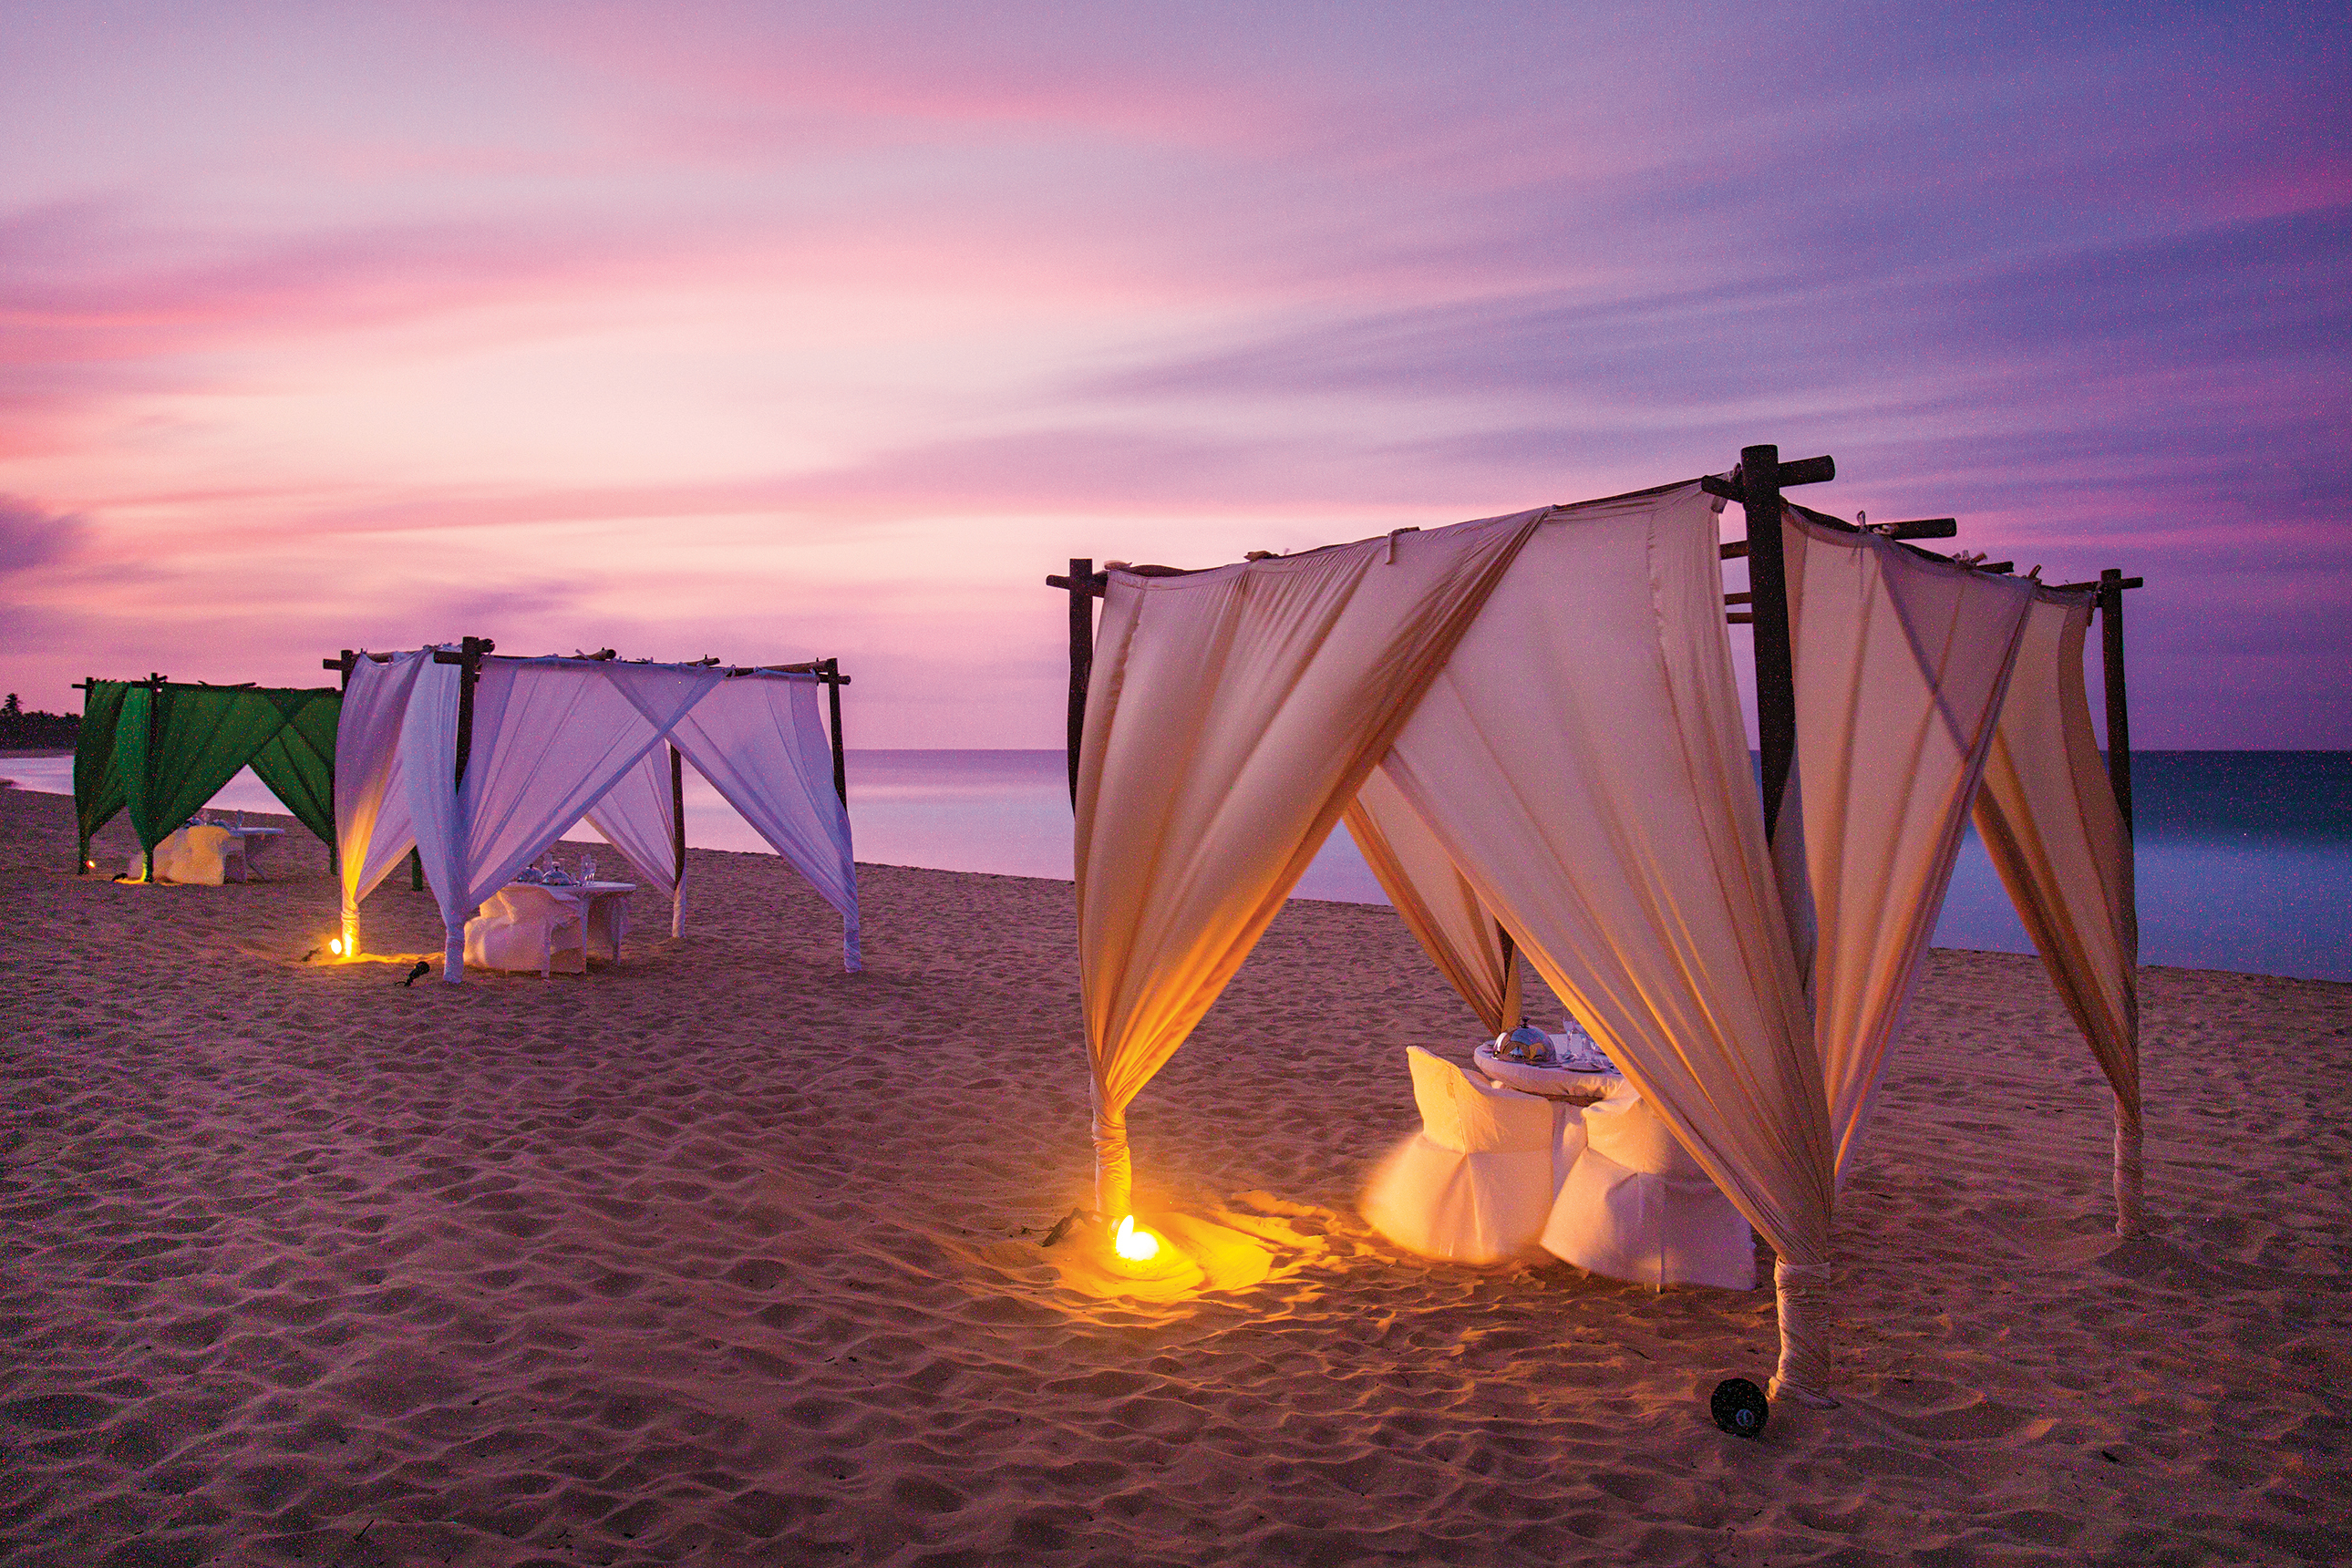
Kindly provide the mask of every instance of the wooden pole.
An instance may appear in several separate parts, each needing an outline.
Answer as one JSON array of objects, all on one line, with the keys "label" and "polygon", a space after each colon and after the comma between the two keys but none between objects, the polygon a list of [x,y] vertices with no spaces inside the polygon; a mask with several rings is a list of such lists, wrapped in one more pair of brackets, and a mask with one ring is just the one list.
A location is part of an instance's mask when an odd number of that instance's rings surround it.
[{"label": "wooden pole", "polygon": [[459,663],[461,664],[454,780],[461,787],[467,770],[473,728],[476,685],[483,655],[494,646],[487,640],[467,637],[462,639]]},{"label": "wooden pole", "polygon": [[683,754],[674,743],[669,748],[672,816],[672,845],[674,855],[674,889],[682,889],[686,863],[687,844],[683,811]]},{"label": "wooden pole", "polygon": [[[496,650],[493,639],[465,637],[457,652],[436,651],[433,661],[460,666],[457,724],[453,767],[453,782],[462,789],[471,746],[476,687],[483,658]],[[419,854],[411,852],[412,888],[421,890],[425,884]]]},{"label": "wooden pole", "polygon": [[822,667],[827,686],[835,780],[837,796],[846,809],[845,754],[843,733],[840,689],[842,684],[837,658],[831,658],[823,661]]},{"label": "wooden pole", "polygon": [[1068,563],[1069,624],[1069,679],[1066,736],[1068,784],[1074,810],[1076,803],[1079,768],[1091,668],[1093,637],[1093,560],[1072,558]]},{"label": "wooden pole", "polygon": [[684,760],[682,752],[673,742],[669,748],[674,865],[672,938],[682,936],[684,882],[687,866],[687,844],[683,804],[683,784]]},{"label": "wooden pole", "polygon": [[[2106,771],[2125,834],[2125,897],[2131,907],[2131,926],[2137,931],[2136,858],[2122,609],[2125,588],[2138,585],[2138,579],[2126,581],[2119,568],[2101,571],[2099,585],[2106,725]],[[2127,1237],[2144,1232],[2144,1128],[2140,1104],[2126,1102],[2118,1093],[2115,1112],[2113,1181],[2116,1235]],[[2137,965],[2139,954],[2134,950],[2128,961]]]},{"label": "wooden pole", "polygon": [[[78,838],[77,876],[86,875],[90,869],[90,852],[91,841],[88,835],[79,833],[80,802],[77,796]],[[87,676],[82,686],[85,695],[84,726],[89,722],[89,695],[94,689],[97,678],[93,675]]]},{"label": "wooden pole", "polygon": [[1742,448],[1739,485],[1747,521],[1750,590],[1753,605],[1754,644],[1764,826],[1769,843],[1776,833],[1780,806],[1794,763],[1796,738],[1792,648],[1781,525],[1780,467],[1776,445],[1759,445]]},{"label": "wooden pole", "polygon": [[[340,658],[333,663],[339,673],[339,689],[347,695],[351,676],[355,665],[355,656],[352,649],[340,649]],[[330,840],[331,874],[340,876],[340,844],[338,837]]]},{"label": "wooden pole", "polygon": [[2122,571],[2111,568],[2100,572],[2100,595],[2106,719],[2107,770],[2116,802],[2129,839],[2134,831],[2131,784],[2131,765],[2122,614],[2124,583]]},{"label": "wooden pole", "polygon": [[[146,725],[146,749],[142,760],[142,768],[148,775],[146,782],[151,787],[152,781],[152,766],[156,728],[157,712],[163,679],[152,671],[145,684],[150,688],[150,701],[147,706]],[[144,858],[144,880],[151,884],[154,881],[153,846],[142,843]],[[146,835],[141,834],[142,841]]]}]

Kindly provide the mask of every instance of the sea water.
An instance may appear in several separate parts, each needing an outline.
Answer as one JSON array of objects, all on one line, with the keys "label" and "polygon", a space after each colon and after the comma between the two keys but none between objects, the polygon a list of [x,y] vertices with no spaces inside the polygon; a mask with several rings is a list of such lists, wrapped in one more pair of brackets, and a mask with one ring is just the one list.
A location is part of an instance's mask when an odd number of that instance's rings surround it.
[{"label": "sea water", "polygon": [[[2142,752],[2133,757],[2138,905],[2143,963],[2352,981],[2352,752]],[[856,858],[867,862],[1068,879],[1074,874],[1066,762],[1061,751],[850,751],[846,757]],[[1938,946],[2026,952],[2032,949],[1974,832],[1966,838],[1934,940]],[[1324,847],[1294,891],[1297,897],[1370,903],[1386,901],[1370,870],[1342,829]],[[688,841],[699,847],[760,852],[760,839],[689,768],[686,792]],[[0,758],[0,773],[30,789],[71,793],[69,757]],[[282,810],[250,772],[241,773],[211,803],[216,809]]]}]

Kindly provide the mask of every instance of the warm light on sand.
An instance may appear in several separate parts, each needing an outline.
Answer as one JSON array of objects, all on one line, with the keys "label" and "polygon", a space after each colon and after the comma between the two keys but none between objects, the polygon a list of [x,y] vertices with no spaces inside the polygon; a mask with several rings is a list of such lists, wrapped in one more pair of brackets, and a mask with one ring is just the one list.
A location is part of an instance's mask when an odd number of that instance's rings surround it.
[{"label": "warm light on sand", "polygon": [[1116,1254],[1123,1259],[1137,1262],[1150,1261],[1157,1258],[1160,1250],[1160,1240],[1151,1232],[1136,1226],[1134,1217],[1130,1215],[1120,1221],[1116,1233],[1114,1243]]}]

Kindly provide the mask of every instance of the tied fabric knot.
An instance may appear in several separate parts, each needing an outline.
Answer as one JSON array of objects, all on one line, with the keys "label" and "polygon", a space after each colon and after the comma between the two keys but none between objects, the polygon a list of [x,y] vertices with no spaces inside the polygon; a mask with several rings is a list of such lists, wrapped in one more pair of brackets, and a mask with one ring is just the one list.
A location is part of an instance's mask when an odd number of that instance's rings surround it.
[{"label": "tied fabric knot", "polygon": [[1131,1212],[1132,1159],[1124,1116],[1124,1108],[1110,1109],[1105,1105],[1100,1085],[1095,1084],[1092,1130],[1097,1163],[1097,1210],[1110,1221]]},{"label": "tied fabric knot", "polygon": [[1832,1267],[1826,1264],[1799,1264],[1781,1258],[1775,1265],[1775,1284],[1781,1345],[1779,1365],[1769,1392],[1772,1399],[1790,1397],[1815,1408],[1834,1408],[1839,1403],[1825,1391],[1830,1368],[1829,1316],[1833,1278]]},{"label": "tied fabric knot", "polygon": [[2113,1146],[2116,1235],[2128,1238],[2145,1233],[2143,1208],[2143,1131],[2138,1107],[2128,1103],[2118,1094],[2115,1103],[2115,1127]]}]

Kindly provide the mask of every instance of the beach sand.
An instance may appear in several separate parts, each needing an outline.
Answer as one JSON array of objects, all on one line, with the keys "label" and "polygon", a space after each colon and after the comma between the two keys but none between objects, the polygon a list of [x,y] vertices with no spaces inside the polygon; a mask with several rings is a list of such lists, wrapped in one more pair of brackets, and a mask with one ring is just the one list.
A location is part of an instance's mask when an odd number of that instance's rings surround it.
[{"label": "beach sand", "polygon": [[[1770,1373],[1770,1292],[1646,1291],[1543,1261],[1475,1270],[1400,1256],[1354,1215],[1369,1168],[1416,1123],[1402,1050],[1415,1042],[1465,1060],[1475,1027],[1387,909],[1297,901],[1132,1114],[1143,1202],[1257,1235],[1266,1278],[1245,1288],[1119,1303],[1073,1289],[1042,1234],[1087,1194],[1091,1173],[1067,883],[864,867],[866,973],[842,973],[836,919],[772,858],[695,852],[688,941],[646,907],[625,962],[582,976],[394,984],[405,966],[300,963],[334,928],[324,847],[289,834],[267,885],[172,889],[73,878],[69,802],[0,790],[0,990],[8,1114],[0,1151],[0,1559],[11,1564],[1623,1563],[1718,1564],[2340,1562],[2352,1557],[2352,1206],[2347,1197],[2352,986],[2168,969],[2146,972],[2149,1240],[2120,1247],[2108,1233],[2108,1094],[2032,958],[1937,953],[1841,1211],[1835,1411],[1778,1408],[1761,1442],[1722,1436],[1704,1406],[1717,1379]],[[438,916],[397,874],[363,910],[371,951],[438,952]]]}]

